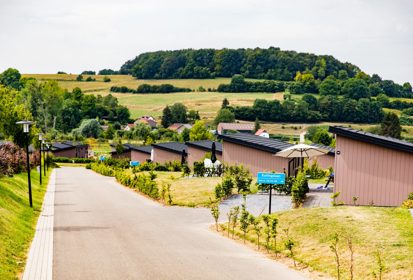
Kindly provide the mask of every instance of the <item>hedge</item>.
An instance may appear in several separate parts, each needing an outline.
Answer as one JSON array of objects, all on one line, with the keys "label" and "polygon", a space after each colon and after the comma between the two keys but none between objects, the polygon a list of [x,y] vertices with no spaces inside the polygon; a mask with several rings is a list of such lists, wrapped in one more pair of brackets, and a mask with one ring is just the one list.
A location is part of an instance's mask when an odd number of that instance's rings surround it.
[{"label": "hedge", "polygon": [[86,158],[77,158],[59,157],[53,157],[52,160],[52,162],[61,163],[91,163],[96,161],[94,159]]}]

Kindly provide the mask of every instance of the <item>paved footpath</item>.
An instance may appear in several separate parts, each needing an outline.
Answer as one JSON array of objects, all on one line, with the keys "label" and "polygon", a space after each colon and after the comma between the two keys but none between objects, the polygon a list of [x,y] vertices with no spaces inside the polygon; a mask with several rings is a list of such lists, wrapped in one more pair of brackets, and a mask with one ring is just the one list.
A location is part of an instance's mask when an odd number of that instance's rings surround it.
[{"label": "paved footpath", "polygon": [[83,168],[66,167],[56,170],[56,177],[54,233],[53,279],[62,279],[238,279],[289,279],[300,280],[306,278],[299,273],[269,259],[247,247],[209,230],[212,219],[209,209],[198,208],[164,207],[116,183],[114,178],[105,177]]}]

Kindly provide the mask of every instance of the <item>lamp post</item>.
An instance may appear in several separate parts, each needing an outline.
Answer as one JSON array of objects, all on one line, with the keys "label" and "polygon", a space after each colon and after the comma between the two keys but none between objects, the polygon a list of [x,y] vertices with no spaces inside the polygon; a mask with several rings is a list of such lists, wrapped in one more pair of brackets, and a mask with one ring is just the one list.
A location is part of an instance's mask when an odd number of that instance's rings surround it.
[{"label": "lamp post", "polygon": [[44,176],[46,176],[46,163],[47,165],[45,154],[45,141],[43,138],[42,142],[43,158],[44,162],[43,166]]},{"label": "lamp post", "polygon": [[30,173],[29,151],[29,126],[34,122],[30,121],[24,120],[22,121],[16,122],[16,124],[22,124],[23,126],[23,131],[25,135],[26,133],[26,157],[27,165],[28,181],[29,197],[30,207],[33,207],[32,198],[31,182]]},{"label": "lamp post", "polygon": [[42,185],[42,147],[43,135],[44,134],[40,133],[37,135],[39,136],[40,148],[40,170],[39,168],[40,174],[40,185]]},{"label": "lamp post", "polygon": [[[48,142],[46,145],[46,152],[47,161],[48,163],[49,161],[49,153],[51,146],[50,142],[49,144]],[[47,162],[47,171],[49,170],[49,165]]]}]

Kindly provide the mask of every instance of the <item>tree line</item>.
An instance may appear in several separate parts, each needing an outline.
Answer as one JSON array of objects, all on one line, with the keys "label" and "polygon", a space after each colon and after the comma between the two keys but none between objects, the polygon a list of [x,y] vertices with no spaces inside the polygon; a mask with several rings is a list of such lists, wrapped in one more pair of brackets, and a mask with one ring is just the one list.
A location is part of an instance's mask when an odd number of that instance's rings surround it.
[{"label": "tree line", "polygon": [[70,92],[59,87],[56,81],[39,81],[33,78],[22,78],[18,70],[14,69],[9,69],[0,74],[0,132],[4,138],[23,139],[21,127],[16,126],[15,122],[23,119],[36,121],[36,128],[33,130],[40,130],[45,133],[56,133],[60,132],[67,133],[78,127],[83,119],[95,119],[106,120],[110,122],[128,123],[130,116],[128,108],[118,104],[118,99],[110,95],[103,97],[99,95],[86,95],[82,93],[81,89],[75,88]]},{"label": "tree line", "polygon": [[181,50],[149,52],[141,54],[135,58],[124,63],[120,70],[120,74],[130,74],[139,79],[191,78],[200,78],[231,77],[236,74],[241,74],[247,78],[292,81],[298,71],[308,71],[312,73],[316,79],[322,80],[330,75],[338,76],[339,71],[344,71],[349,77],[353,77],[361,70],[356,66],[349,63],[343,63],[331,56],[327,55],[318,55],[307,53],[300,53],[293,51],[279,50],[281,48],[271,47],[267,49],[258,48],[252,49],[187,49]]},{"label": "tree line", "polygon": [[324,121],[341,122],[372,123],[376,123],[381,121],[383,117],[383,112],[381,104],[378,101],[365,98],[357,100],[344,97],[330,96],[323,96],[318,99],[311,95],[304,95],[301,100],[285,100],[281,102],[277,100],[270,100],[256,99],[253,106],[239,106],[232,108],[236,119],[242,120],[253,121],[257,118],[262,121],[281,122],[301,122],[312,123]]},{"label": "tree line", "polygon": [[[379,76],[375,74],[371,77],[363,72],[358,72],[354,78],[350,78],[346,75],[341,75],[337,78],[331,75],[322,81],[316,80],[313,74],[297,72],[293,82],[273,81],[261,81],[255,82],[246,80],[244,76],[240,75],[234,75],[231,80],[230,84],[220,84],[217,89],[218,92],[281,92],[286,91],[291,94],[318,93],[322,95],[343,95],[352,99],[369,98],[385,94],[386,96],[395,97],[400,97],[413,98],[412,87],[409,83],[405,83],[401,86],[391,81],[386,80],[382,80]],[[404,105],[402,101],[399,101],[401,107]]]},{"label": "tree line", "polygon": [[147,84],[140,84],[137,89],[132,89],[125,86],[112,86],[110,89],[111,92],[124,93],[165,93],[184,92],[189,92],[193,91],[189,88],[186,88],[176,87],[170,84],[153,85]]}]

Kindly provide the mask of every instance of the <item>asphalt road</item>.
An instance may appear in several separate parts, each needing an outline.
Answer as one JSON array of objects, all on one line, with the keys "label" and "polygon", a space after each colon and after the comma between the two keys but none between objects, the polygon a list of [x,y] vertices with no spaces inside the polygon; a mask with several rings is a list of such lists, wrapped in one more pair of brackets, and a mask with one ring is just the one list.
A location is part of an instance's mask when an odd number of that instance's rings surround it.
[{"label": "asphalt road", "polygon": [[291,279],[298,280],[306,278],[297,272],[289,269],[285,266],[267,258],[249,248],[209,230],[209,225],[213,222],[209,209],[198,209],[174,207],[164,207],[120,185],[112,178],[102,176],[83,168],[64,167],[57,170],[55,201],[53,271],[53,279],[199,279]]}]

